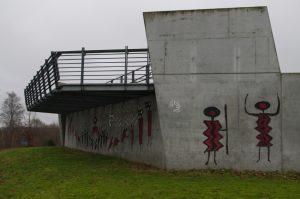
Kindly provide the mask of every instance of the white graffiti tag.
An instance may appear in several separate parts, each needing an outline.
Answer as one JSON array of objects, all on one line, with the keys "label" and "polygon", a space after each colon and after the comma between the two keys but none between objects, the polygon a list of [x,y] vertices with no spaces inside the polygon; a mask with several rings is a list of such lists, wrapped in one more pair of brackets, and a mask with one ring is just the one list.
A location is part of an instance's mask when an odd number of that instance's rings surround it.
[{"label": "white graffiti tag", "polygon": [[173,99],[171,101],[170,99],[169,105],[173,112],[177,113],[181,112],[181,106],[179,102]]}]

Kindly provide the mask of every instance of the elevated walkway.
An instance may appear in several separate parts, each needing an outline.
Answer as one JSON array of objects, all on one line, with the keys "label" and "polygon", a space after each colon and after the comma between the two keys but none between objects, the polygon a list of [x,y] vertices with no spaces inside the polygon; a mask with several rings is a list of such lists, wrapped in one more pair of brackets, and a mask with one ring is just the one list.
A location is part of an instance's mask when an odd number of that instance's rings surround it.
[{"label": "elevated walkway", "polygon": [[83,110],[89,108],[115,103],[134,98],[140,97],[154,93],[154,88],[152,78],[151,68],[148,49],[126,49],[102,50],[85,50],[84,48],[80,51],[66,51],[52,52],[50,57],[44,63],[25,89],[25,100],[27,109],[31,111],[53,113],[65,113]]}]

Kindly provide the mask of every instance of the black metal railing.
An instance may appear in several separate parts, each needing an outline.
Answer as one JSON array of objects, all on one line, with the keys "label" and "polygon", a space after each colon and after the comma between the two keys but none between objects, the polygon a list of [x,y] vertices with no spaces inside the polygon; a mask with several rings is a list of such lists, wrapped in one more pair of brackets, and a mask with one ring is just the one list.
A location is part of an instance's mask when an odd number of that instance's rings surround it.
[{"label": "black metal railing", "polygon": [[79,51],[60,51],[52,52],[50,57],[48,58],[34,77],[25,89],[25,101],[27,107],[31,107],[56,91],[61,85],[68,84],[76,84],[80,85],[93,84],[105,84],[109,85],[114,84],[144,84],[148,85],[152,83],[152,74],[149,53],[148,49],[129,49],[126,45],[125,49],[101,50],[86,50],[83,48]]}]

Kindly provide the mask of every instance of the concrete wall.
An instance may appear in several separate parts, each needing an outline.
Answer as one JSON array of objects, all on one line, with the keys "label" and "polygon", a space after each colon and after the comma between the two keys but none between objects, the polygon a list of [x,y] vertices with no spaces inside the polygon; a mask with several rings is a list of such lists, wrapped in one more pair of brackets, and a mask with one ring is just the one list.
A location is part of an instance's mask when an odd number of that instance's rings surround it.
[{"label": "concrete wall", "polygon": [[[158,118],[155,96],[151,95],[142,98],[131,100],[125,102],[96,108],[74,113],[68,114],[66,118],[66,123],[65,146],[80,149],[86,151],[116,156],[133,161],[140,162],[163,168],[164,166],[164,152]],[[138,131],[141,119],[143,122],[143,133],[141,137]],[[153,113],[151,117],[153,122],[149,122],[148,114],[149,110]],[[148,122],[151,127],[151,137],[148,133]],[[142,110],[142,114],[138,115],[138,110]],[[148,108],[147,104],[152,106]],[[102,134],[102,140],[100,137]]]},{"label": "concrete wall", "polygon": [[293,170],[300,171],[300,127],[299,123],[300,119],[299,120],[300,114],[300,74],[282,74],[282,92],[283,100],[282,98],[283,103],[282,120],[282,130],[283,134],[282,138],[283,148],[283,170]]},{"label": "concrete wall", "polygon": [[[147,37],[151,58],[161,130],[165,146],[166,162],[166,167],[170,169],[215,168],[230,168],[240,170],[246,169],[263,170],[283,170],[283,154],[282,125],[282,105],[278,114],[271,115],[267,113],[276,113],[278,105],[282,101],[281,76],[272,33],[267,10],[265,7],[253,8],[220,9],[214,10],[198,10],[144,13],[144,17]],[[202,112],[208,107],[217,107],[221,113],[216,119],[222,124],[222,129],[226,129],[225,112],[223,108],[227,106],[228,155],[226,151],[226,131],[218,131],[222,137],[219,141],[225,146],[215,151],[217,166],[214,162],[214,151],[210,151],[210,161],[206,164],[209,153],[204,151],[208,148],[204,141],[208,138],[204,133],[208,128],[204,122],[212,119]],[[257,147],[259,140],[256,136],[262,133],[256,129],[259,115],[263,111],[255,108],[255,104],[266,100],[271,107],[263,112],[269,117],[270,121],[264,124],[272,141],[267,142],[273,144],[269,148],[270,153],[268,162],[268,146]],[[245,99],[248,94],[246,108],[256,116],[245,113]],[[289,167],[300,171],[299,166]],[[296,156],[300,152],[296,151],[292,154]]]}]

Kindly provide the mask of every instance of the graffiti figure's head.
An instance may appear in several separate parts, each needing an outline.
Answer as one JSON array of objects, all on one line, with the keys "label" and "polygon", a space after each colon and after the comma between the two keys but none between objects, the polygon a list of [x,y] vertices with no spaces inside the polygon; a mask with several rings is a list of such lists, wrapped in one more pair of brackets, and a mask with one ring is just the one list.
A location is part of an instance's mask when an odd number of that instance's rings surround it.
[{"label": "graffiti figure's head", "polygon": [[270,103],[266,101],[259,101],[261,102],[257,102],[255,105],[255,108],[259,110],[263,111],[269,108],[270,107]]},{"label": "graffiti figure's head", "polygon": [[138,105],[138,110],[137,110],[139,118],[140,117],[142,117],[143,113],[143,109],[139,106]]},{"label": "graffiti figure's head", "polygon": [[219,114],[220,116],[220,110],[218,108],[214,107],[207,107],[206,110],[205,108],[203,112],[204,114],[205,115],[212,118],[213,120],[213,118],[218,116]]},{"label": "graffiti figure's head", "polygon": [[149,111],[151,107],[151,103],[150,102],[146,102],[145,105],[145,109],[146,107]]}]

